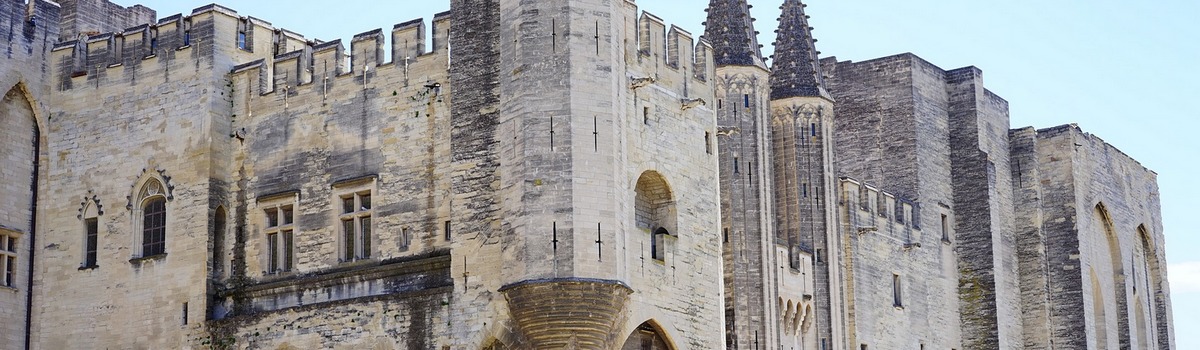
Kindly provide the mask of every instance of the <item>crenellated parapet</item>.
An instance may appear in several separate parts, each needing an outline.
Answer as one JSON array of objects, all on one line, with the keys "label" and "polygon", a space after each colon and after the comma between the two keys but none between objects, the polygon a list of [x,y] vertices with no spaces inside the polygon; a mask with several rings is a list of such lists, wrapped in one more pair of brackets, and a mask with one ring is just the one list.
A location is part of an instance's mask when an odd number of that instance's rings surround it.
[{"label": "crenellated parapet", "polygon": [[902,244],[907,249],[918,247],[922,230],[920,223],[920,204],[910,199],[880,190],[878,187],[847,177],[841,177],[839,187],[840,194],[838,204],[849,226],[843,228],[850,230],[842,234],[875,234],[892,239]]},{"label": "crenellated parapet", "polygon": [[[354,35],[347,50],[342,40],[325,41],[310,39],[257,18],[239,15],[235,10],[213,4],[195,9],[190,15],[176,14],[151,23],[134,26],[121,31],[105,33],[87,33],[74,40],[61,42],[53,46],[51,55],[54,68],[52,75],[57,90],[64,91],[83,86],[98,88],[115,84],[125,85],[138,83],[138,78],[147,72],[161,70],[168,80],[182,68],[202,63],[215,69],[244,74],[254,73],[261,74],[260,83],[254,90],[261,93],[270,93],[282,87],[289,88],[320,82],[326,90],[342,76],[357,76],[360,82],[374,78],[376,67],[395,66],[398,74],[407,74],[435,56],[441,56],[440,62],[444,69],[448,52],[449,12],[436,14],[432,24],[434,36],[427,40],[426,24],[420,18],[395,25],[390,34],[391,47],[386,47],[387,39],[382,28]],[[432,50],[426,49],[426,43],[432,41]],[[385,58],[389,52],[393,59],[388,63]]]},{"label": "crenellated parapet", "polygon": [[637,5],[632,1],[625,0],[625,13],[632,18],[637,15],[637,21],[626,21],[624,31],[626,35],[624,53],[630,71],[643,74],[647,77],[652,77],[658,85],[678,87],[684,90],[696,82],[704,84],[714,75],[713,50],[711,45],[703,38],[696,40],[691,33],[676,25],[667,25],[662,18],[647,12],[638,13]]},{"label": "crenellated parapet", "polygon": [[[253,81],[255,85],[246,90],[256,92],[251,96],[266,96],[282,91],[292,94],[313,89],[323,95],[339,87],[347,85],[370,85],[373,80],[384,75],[390,78],[398,77],[408,85],[409,77],[431,69],[445,71],[449,53],[447,44],[450,22],[449,12],[436,14],[431,25],[434,33],[432,40],[428,39],[424,19],[416,19],[395,25],[388,36],[381,28],[354,35],[347,50],[342,40],[324,42],[312,41],[303,42],[298,49],[238,65],[231,70],[233,81]],[[427,50],[426,45],[431,40],[432,50]],[[387,61],[386,51],[390,51],[391,60]],[[430,82],[422,80],[414,83],[426,84]],[[390,35],[390,50],[387,42]]]}]

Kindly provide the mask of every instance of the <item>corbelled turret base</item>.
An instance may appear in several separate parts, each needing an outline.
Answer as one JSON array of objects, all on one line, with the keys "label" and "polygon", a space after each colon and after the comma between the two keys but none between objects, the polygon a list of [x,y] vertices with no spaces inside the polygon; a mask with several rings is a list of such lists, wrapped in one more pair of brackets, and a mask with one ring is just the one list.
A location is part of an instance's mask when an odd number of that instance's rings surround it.
[{"label": "corbelled turret base", "polygon": [[623,324],[632,289],[618,281],[586,279],[553,279],[521,282],[501,289],[507,299],[515,328],[512,337],[515,343],[510,346],[514,349],[614,349],[620,346],[624,339],[619,328]]}]

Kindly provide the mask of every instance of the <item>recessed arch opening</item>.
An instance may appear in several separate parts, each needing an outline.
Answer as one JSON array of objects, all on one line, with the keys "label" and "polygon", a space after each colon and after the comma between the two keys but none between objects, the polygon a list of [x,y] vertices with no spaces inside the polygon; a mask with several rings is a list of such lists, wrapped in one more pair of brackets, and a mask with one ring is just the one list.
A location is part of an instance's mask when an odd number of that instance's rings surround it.
[{"label": "recessed arch opening", "polygon": [[675,350],[674,342],[657,322],[649,320],[636,327],[626,340],[621,350]]}]

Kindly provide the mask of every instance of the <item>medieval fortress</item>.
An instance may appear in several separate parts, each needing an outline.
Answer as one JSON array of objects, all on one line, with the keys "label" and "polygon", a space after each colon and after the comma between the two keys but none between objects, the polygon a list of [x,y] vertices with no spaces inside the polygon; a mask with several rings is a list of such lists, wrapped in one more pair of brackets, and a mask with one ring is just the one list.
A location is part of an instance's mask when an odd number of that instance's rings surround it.
[{"label": "medieval fortress", "polygon": [[1104,141],[1073,126],[1011,129],[1006,101],[986,89],[977,67],[946,70],[909,53],[856,63],[818,56],[801,1],[783,2],[772,60],[763,57],[746,0],[710,0],[704,36],[695,35],[638,9],[633,0],[450,0],[450,12],[356,35],[350,42],[314,40],[216,4],[160,19],[149,7],[121,7],[104,0],[0,0],[0,169],[0,349],[606,349],[643,350],[732,349],[1172,349],[1174,345],[1156,174]]}]

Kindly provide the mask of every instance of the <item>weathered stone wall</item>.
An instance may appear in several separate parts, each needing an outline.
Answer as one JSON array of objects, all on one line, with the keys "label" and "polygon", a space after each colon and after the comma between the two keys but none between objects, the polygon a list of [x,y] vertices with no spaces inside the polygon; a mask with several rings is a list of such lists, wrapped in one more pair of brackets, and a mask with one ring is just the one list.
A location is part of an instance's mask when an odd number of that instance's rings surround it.
[{"label": "weathered stone wall", "polygon": [[722,226],[725,271],[726,345],[731,348],[743,348],[756,346],[775,347],[778,339],[774,330],[778,325],[774,316],[778,307],[777,297],[773,282],[775,254],[774,205],[771,149],[771,122],[768,70],[755,66],[731,66],[716,68],[718,128],[717,139],[721,180]]},{"label": "weathered stone wall", "polygon": [[0,286],[0,333],[0,349],[20,349],[26,346],[30,332],[28,319],[31,301],[31,280],[36,285],[34,270],[38,235],[37,218],[43,215],[33,205],[43,198],[46,166],[51,153],[47,152],[45,127],[49,115],[47,106],[49,95],[47,72],[50,66],[49,54],[53,43],[58,37],[59,6],[49,1],[0,1],[0,53],[0,90],[4,94],[0,106],[0,171],[0,229],[6,237],[16,238],[14,246],[5,245],[10,251],[4,257],[13,256],[11,286]]},{"label": "weathered stone wall", "polygon": [[105,0],[63,0],[58,3],[62,5],[61,21],[62,29],[59,38],[64,41],[76,39],[79,35],[88,36],[103,33],[118,32],[131,27],[154,22],[156,18],[156,12],[152,9],[139,5],[124,7]]},{"label": "weathered stone wall", "polygon": [[[843,254],[854,254],[855,262],[846,262],[847,276],[844,283],[855,292],[847,292],[848,308],[852,315],[865,315],[870,308],[872,317],[851,317],[847,345],[857,348],[861,344],[884,348],[905,348],[923,345],[935,348],[961,348],[958,283],[959,269],[955,223],[958,212],[954,205],[950,127],[951,100],[944,71],[909,53],[862,62],[838,62],[834,59],[823,60],[830,92],[836,101],[835,158],[838,173],[878,187],[879,191],[893,194],[897,201],[911,203],[913,232],[925,233],[912,236],[865,233],[860,236],[857,231],[886,228],[868,224],[840,227],[842,237],[859,237],[847,245],[863,247]],[[863,209],[876,208],[873,215],[884,217],[902,216],[903,204],[889,208],[882,194],[872,199],[864,190],[860,198],[841,198],[842,202],[853,200]],[[902,308],[892,306],[892,275],[901,276],[904,298]],[[893,333],[888,329],[904,329],[904,333]],[[943,238],[943,221],[947,226]]]},{"label": "weathered stone wall", "polygon": [[[1026,303],[1034,301],[1045,306],[1043,328],[1026,331],[1026,343],[1039,348],[1057,347],[1118,348],[1173,348],[1173,333],[1165,271],[1161,266],[1165,262],[1156,175],[1112,146],[1071,124],[1042,130],[1022,129],[1012,133],[1023,147],[1014,148],[1014,158],[1022,159],[1020,172],[1014,173],[1014,180],[1041,193],[1038,197],[1024,196],[1017,206],[1035,207],[1041,214],[1041,236],[1034,236],[1050,247],[1066,247],[1045,250],[1046,275],[1027,267],[1026,259],[1037,258],[1036,252],[1022,252],[1022,293]],[[1034,184],[1024,184],[1025,180],[1035,180]],[[1050,293],[1039,293],[1043,287]]]}]

